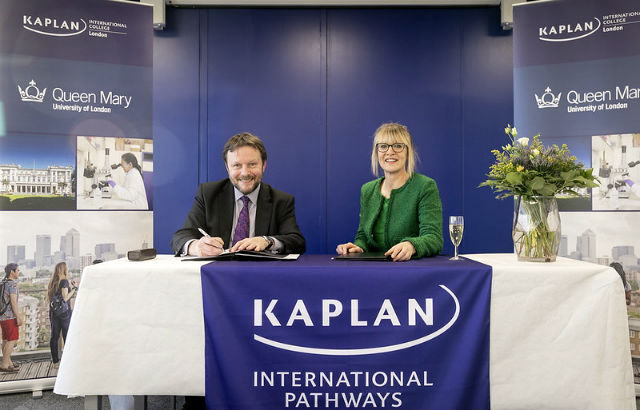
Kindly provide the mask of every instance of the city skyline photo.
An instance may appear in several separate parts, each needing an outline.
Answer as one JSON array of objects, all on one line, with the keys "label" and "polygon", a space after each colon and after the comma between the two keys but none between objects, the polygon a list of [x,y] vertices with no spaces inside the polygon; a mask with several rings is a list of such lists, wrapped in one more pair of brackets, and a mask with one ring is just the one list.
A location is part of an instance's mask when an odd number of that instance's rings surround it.
[{"label": "city skyline photo", "polygon": [[144,242],[153,247],[153,213],[149,211],[111,211],[57,212],[53,218],[50,213],[42,211],[14,211],[9,214],[3,213],[0,229],[0,256],[3,266],[7,263],[7,247],[15,245],[25,245],[25,259],[33,259],[36,248],[36,236],[41,235],[51,235],[51,255],[60,249],[60,237],[65,235],[71,229],[77,230],[79,234],[79,256],[90,254],[94,255],[95,245],[105,243],[115,243],[115,250],[119,253],[125,253],[129,250],[140,248]]}]

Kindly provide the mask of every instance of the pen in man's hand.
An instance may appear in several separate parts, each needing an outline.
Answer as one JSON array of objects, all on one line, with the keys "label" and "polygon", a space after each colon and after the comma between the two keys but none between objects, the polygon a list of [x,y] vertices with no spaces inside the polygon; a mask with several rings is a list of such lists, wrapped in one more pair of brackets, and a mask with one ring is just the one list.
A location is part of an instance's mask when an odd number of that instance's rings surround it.
[{"label": "pen in man's hand", "polygon": [[[211,236],[205,231],[201,228],[197,228],[198,230],[204,237],[211,238]],[[217,248],[222,249],[222,244],[218,244],[216,243],[211,245]]]}]

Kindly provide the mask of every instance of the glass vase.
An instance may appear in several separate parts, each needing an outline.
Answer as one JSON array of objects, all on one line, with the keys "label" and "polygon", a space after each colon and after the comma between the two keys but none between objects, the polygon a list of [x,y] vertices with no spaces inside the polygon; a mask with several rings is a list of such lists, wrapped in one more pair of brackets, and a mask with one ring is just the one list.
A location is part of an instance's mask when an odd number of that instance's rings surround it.
[{"label": "glass vase", "polygon": [[519,261],[538,262],[555,262],[558,253],[561,236],[561,222],[556,198],[552,196],[537,196],[526,198],[515,196],[514,215],[512,235],[515,251]]}]

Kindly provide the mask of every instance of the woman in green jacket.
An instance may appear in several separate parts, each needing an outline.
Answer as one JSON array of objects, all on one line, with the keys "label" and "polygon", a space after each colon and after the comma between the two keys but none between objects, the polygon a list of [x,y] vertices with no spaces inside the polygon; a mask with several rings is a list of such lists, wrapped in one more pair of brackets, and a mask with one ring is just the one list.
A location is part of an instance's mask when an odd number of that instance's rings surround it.
[{"label": "woman in green jacket", "polygon": [[415,172],[416,154],[410,133],[404,125],[393,123],[385,123],[376,130],[371,158],[372,171],[375,176],[379,176],[379,168],[383,170],[384,176],[364,184],[361,189],[359,225],[355,241],[338,245],[336,250],[338,254],[344,254],[357,252],[384,251],[395,261],[405,261],[414,258],[437,255],[442,249],[443,244],[442,227],[442,207],[436,183],[433,179]]}]

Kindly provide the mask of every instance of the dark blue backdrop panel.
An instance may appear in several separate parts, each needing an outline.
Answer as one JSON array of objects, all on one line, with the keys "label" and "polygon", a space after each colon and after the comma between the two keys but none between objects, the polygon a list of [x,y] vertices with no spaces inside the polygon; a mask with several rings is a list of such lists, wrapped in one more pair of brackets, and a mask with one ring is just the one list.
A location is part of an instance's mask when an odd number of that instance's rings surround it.
[{"label": "dark blue backdrop panel", "polygon": [[173,9],[167,8],[167,27],[164,31],[155,33],[154,44],[154,110],[153,114],[154,122],[154,246],[160,253],[171,253],[169,243],[174,232],[181,226],[194,198],[198,181],[199,148],[198,141],[199,117],[198,108],[199,94],[199,11],[182,9],[177,12]]},{"label": "dark blue backdrop panel", "polygon": [[[189,209],[198,182],[227,176],[220,155],[225,140],[236,132],[251,131],[265,140],[269,154],[265,181],[296,196],[298,219],[311,253],[334,252],[336,244],[353,239],[357,227],[360,185],[373,178],[369,169],[371,138],[376,128],[386,120],[405,123],[414,136],[421,159],[418,170],[438,181],[445,215],[464,214],[468,219],[462,246],[464,253],[510,251],[511,201],[496,201],[488,188],[476,188],[493,160],[489,150],[504,145],[503,127],[512,117],[512,55],[511,36],[499,30],[499,11],[498,7],[453,9],[167,9],[167,30],[156,35],[154,79],[154,131],[156,152],[154,245],[162,252],[169,252],[168,242]],[[447,239],[445,253],[453,250]]]},{"label": "dark blue backdrop panel", "polygon": [[412,134],[421,160],[417,170],[435,179],[439,187],[445,214],[453,207],[459,197],[459,185],[451,182],[460,180],[460,26],[457,21],[460,12],[443,9],[399,9],[343,10],[328,11],[328,84],[327,101],[328,137],[328,178],[330,188],[328,192],[328,243],[333,250],[336,244],[353,240],[357,228],[360,185],[373,178],[370,168],[372,137],[377,127],[384,122],[393,121],[405,124]]},{"label": "dark blue backdrop panel", "polygon": [[482,9],[467,10],[463,20],[462,109],[462,150],[463,182],[459,191],[463,199],[460,214],[465,216],[465,229],[460,251],[468,253],[487,252],[510,252],[514,249],[511,237],[511,227],[514,202],[510,199],[498,200],[488,187],[476,188],[485,179],[494,158],[490,150],[499,148],[507,143],[507,136],[503,133],[507,123],[513,124],[513,53],[511,33],[500,28],[500,12],[498,8]]},{"label": "dark blue backdrop panel", "polygon": [[227,176],[221,157],[223,146],[227,139],[238,132],[249,131],[262,138],[269,153],[264,181],[296,197],[296,214],[301,230],[307,239],[308,253],[325,253],[325,169],[326,165],[324,119],[324,63],[322,31],[323,11],[315,9],[215,9],[209,11],[208,60],[208,176],[210,180],[216,180]]}]

